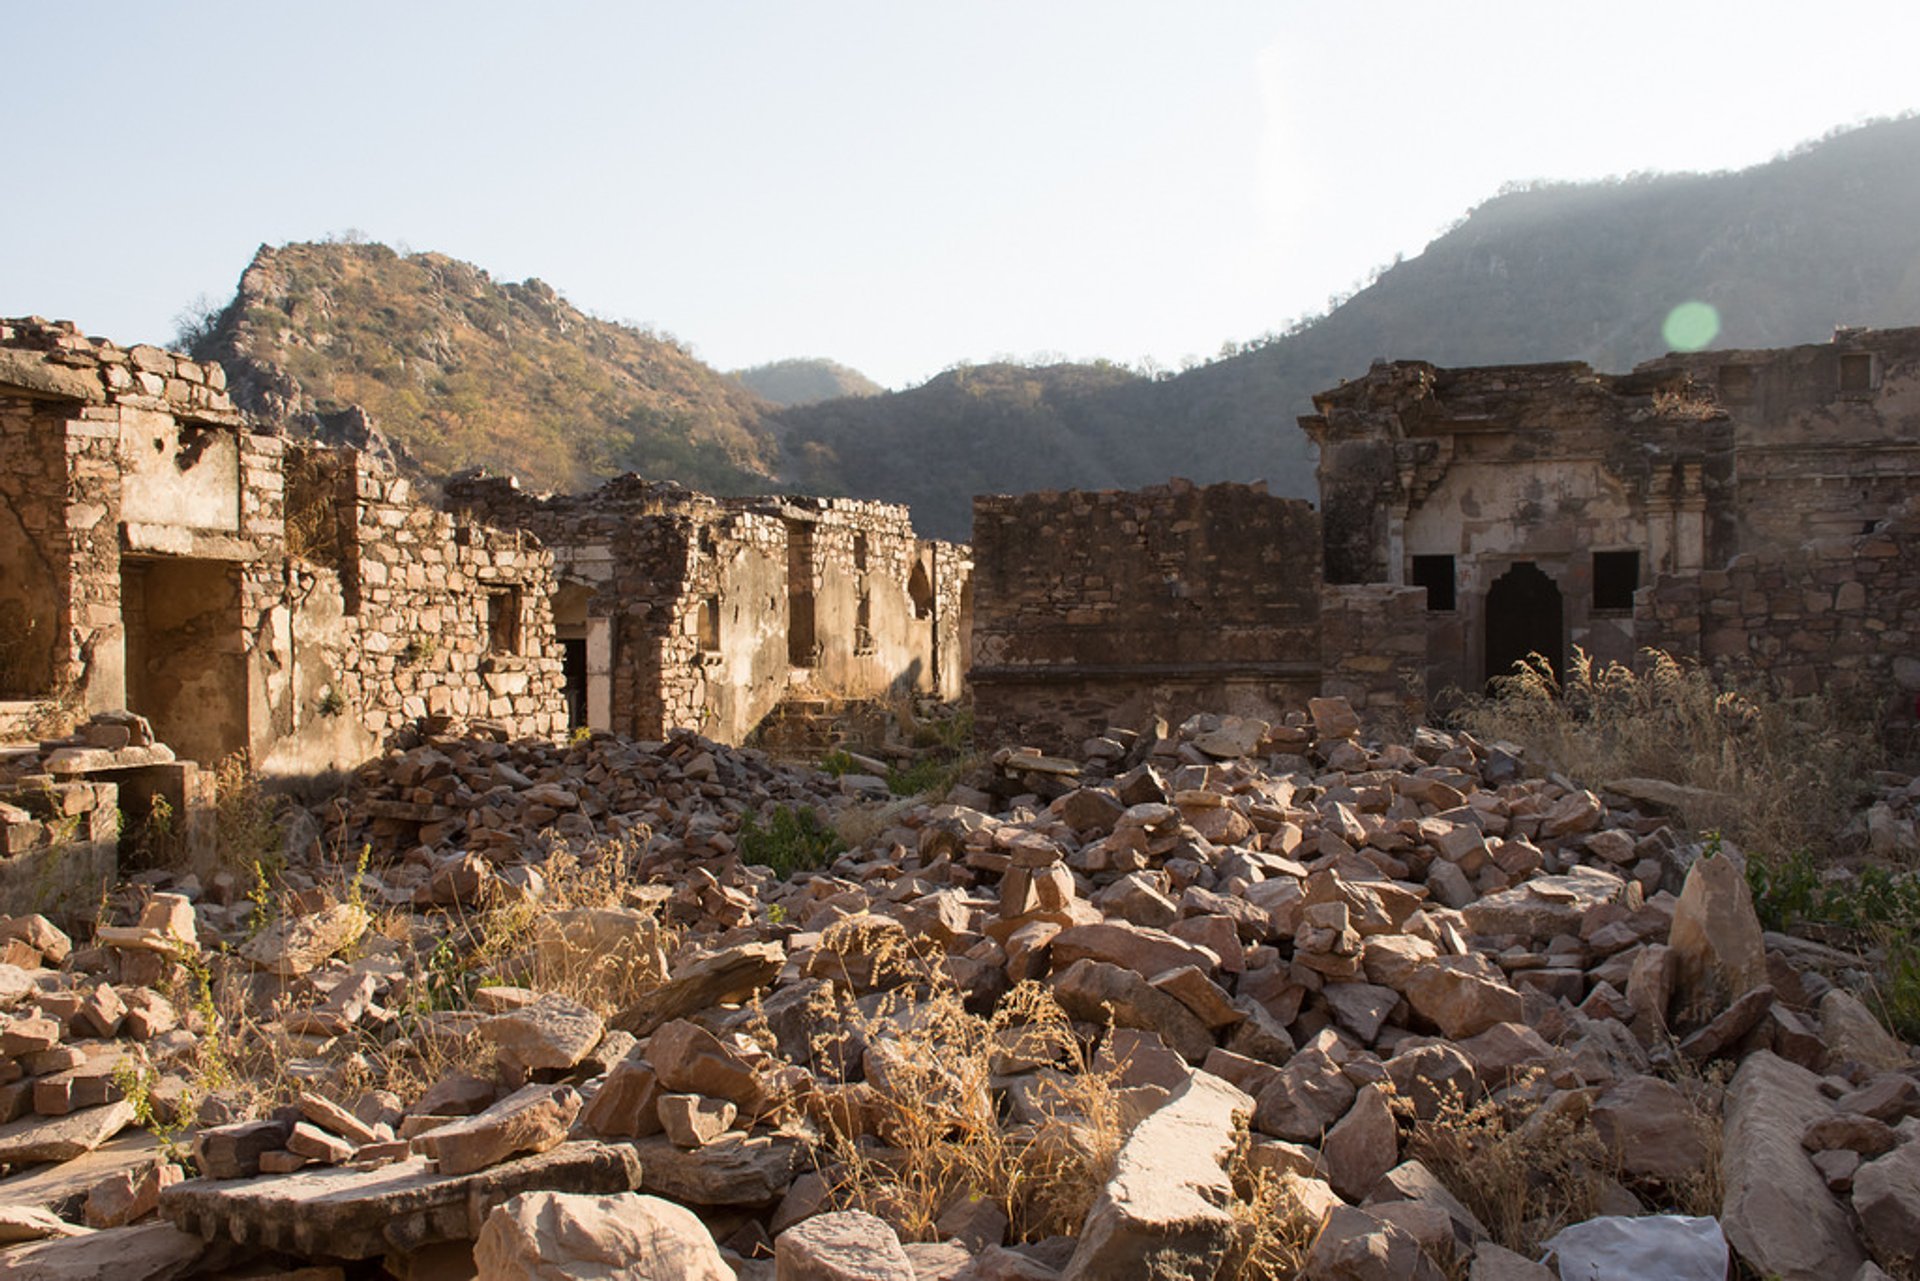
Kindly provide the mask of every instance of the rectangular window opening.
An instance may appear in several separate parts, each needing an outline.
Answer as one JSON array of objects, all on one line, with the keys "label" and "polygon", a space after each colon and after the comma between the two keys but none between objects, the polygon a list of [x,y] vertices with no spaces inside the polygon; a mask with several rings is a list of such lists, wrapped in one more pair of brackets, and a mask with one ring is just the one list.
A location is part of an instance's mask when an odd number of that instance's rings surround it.
[{"label": "rectangular window opening", "polygon": [[1871,352],[1842,353],[1839,358],[1839,390],[1843,392],[1868,392],[1872,390],[1873,359]]},{"label": "rectangular window opening", "polygon": [[1593,589],[1592,608],[1596,611],[1616,610],[1631,612],[1635,593],[1639,586],[1639,553],[1635,550],[1594,552],[1592,577]]},{"label": "rectangular window opening", "polygon": [[698,648],[704,652],[717,652],[720,647],[721,605],[719,596],[708,596],[702,602],[698,616]]},{"label": "rectangular window opening", "polygon": [[520,653],[521,644],[520,605],[519,589],[515,587],[489,592],[487,596],[487,611],[489,652],[498,655],[512,655]]},{"label": "rectangular window opening", "polygon": [[1427,609],[1431,612],[1450,612],[1456,610],[1455,557],[1451,555],[1414,555],[1412,559],[1411,585],[1425,588],[1427,592]]}]

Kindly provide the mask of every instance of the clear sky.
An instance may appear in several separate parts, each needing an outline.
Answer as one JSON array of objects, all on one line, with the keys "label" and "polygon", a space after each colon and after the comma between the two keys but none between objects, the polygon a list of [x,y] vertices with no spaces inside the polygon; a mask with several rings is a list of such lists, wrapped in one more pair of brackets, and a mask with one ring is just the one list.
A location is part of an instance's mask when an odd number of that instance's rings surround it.
[{"label": "clear sky", "polygon": [[1920,4],[1869,0],[1834,8],[1798,3],[1272,0],[809,0],[272,2],[0,3],[8,85],[0,224],[0,313],[60,316],[116,341],[165,340],[194,296],[228,297],[256,246],[355,230],[397,246],[445,251],[512,281],[536,274],[592,313],[670,329],[722,369],[802,354],[834,357],[893,387],[916,382],[957,361],[1047,353],[1177,365],[1312,312],[1397,254],[1411,254],[1506,181],[1748,166],[1847,123],[1919,108]]}]

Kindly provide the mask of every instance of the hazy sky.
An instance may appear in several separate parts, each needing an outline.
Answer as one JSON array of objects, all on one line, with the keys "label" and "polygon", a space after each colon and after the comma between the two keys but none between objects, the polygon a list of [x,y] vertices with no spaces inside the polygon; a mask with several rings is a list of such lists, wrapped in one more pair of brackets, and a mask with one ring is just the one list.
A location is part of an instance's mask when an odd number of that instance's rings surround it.
[{"label": "hazy sky", "polygon": [[959,360],[1047,352],[1177,364],[1313,311],[1397,253],[1410,254],[1506,181],[1751,165],[1837,126],[1920,107],[1912,65],[1920,18],[1913,0],[1866,0],[1836,9],[1772,3],[1359,2],[1194,0],[565,3],[426,2],[1,3],[7,49],[6,188],[0,199],[0,314],[55,315],[119,341],[164,340],[195,295],[228,296],[256,246],[345,231],[472,260],[503,280],[538,275],[586,310],[670,329],[722,369],[794,355],[828,355],[900,387]]}]

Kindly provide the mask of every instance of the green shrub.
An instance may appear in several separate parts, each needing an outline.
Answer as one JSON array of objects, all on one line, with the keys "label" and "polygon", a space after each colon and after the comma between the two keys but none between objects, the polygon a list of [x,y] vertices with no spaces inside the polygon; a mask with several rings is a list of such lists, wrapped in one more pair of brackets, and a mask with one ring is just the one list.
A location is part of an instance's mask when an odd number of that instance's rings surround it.
[{"label": "green shrub", "polygon": [[886,778],[889,789],[896,796],[916,796],[926,792],[943,791],[950,787],[963,766],[962,762],[930,758],[918,761],[910,765],[889,769]]},{"label": "green shrub", "polygon": [[849,753],[841,749],[835,749],[821,758],[819,765],[820,771],[837,778],[849,773],[859,772],[855,762]]},{"label": "green shrub", "polygon": [[814,810],[802,807],[778,806],[762,820],[759,816],[747,815],[739,832],[738,853],[743,862],[770,868],[783,879],[797,871],[825,867],[846,847],[834,829],[822,821]]}]

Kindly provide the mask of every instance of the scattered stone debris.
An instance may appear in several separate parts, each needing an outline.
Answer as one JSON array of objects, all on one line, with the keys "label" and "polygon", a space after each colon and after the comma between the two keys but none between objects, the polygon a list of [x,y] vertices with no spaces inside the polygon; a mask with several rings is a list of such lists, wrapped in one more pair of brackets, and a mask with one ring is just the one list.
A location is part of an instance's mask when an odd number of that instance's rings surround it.
[{"label": "scattered stone debris", "polygon": [[[1351,709],[1333,699],[1284,725],[1217,717],[1101,734],[1077,760],[1012,748],[941,802],[863,800],[857,785],[683,733],[650,744],[596,734],[563,744],[437,739],[374,761],[289,829],[288,864],[267,894],[235,877],[143,872],[88,930],[29,914],[0,924],[0,1272],[31,1277],[188,1275],[414,1276],[1069,1277],[1550,1277],[1460,1181],[1458,1137],[1495,1122],[1584,1166],[1596,1198],[1584,1217],[1707,1212],[1747,1267],[1784,1278],[1847,1277],[1920,1250],[1920,1065],[1844,985],[1852,957],[1761,929],[1734,849],[1705,857],[1650,804],[1526,771],[1515,750],[1422,728],[1404,742],[1370,743]],[[987,1183],[933,1187],[917,1206],[909,1162],[983,1119],[1030,1165],[1094,1171],[1065,1224]],[[742,856],[780,810],[808,810],[846,842],[780,876]],[[957,1072],[944,1054],[966,1018],[991,1070]],[[1906,784],[1890,784],[1866,830],[1912,821]],[[1248,1233],[1261,1223],[1286,1242],[1250,1254]],[[449,940],[487,932],[491,949],[457,954]],[[273,1079],[240,1088],[253,1062],[273,1064]]]}]

